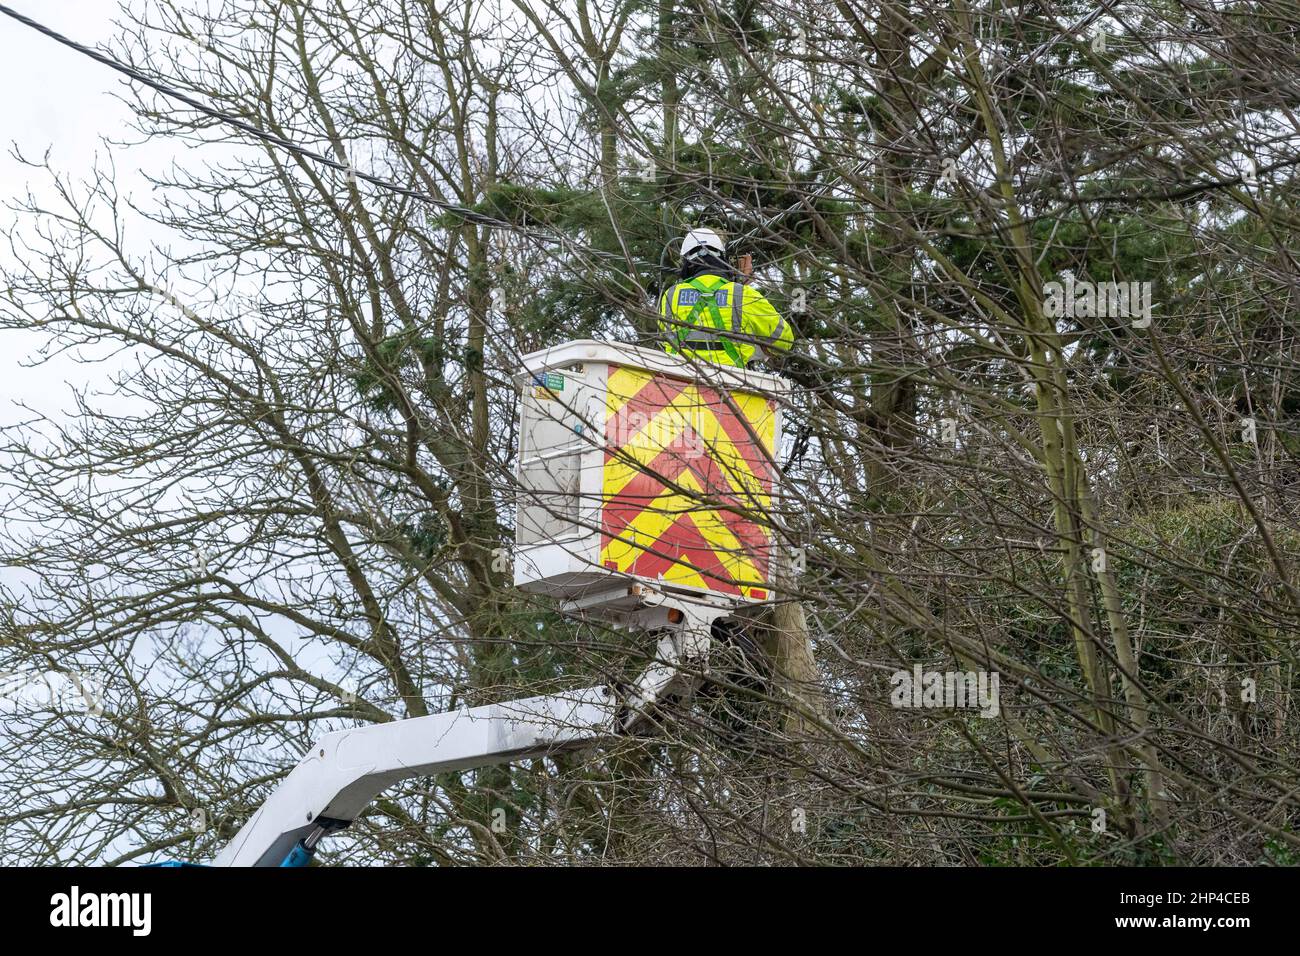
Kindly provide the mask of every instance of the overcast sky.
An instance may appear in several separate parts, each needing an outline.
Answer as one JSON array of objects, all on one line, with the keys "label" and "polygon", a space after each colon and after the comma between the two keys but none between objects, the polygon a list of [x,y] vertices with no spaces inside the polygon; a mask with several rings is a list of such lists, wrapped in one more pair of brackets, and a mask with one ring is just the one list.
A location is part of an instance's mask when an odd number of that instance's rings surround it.
[{"label": "overcast sky", "polygon": [[[0,197],[6,204],[25,195],[29,185],[39,195],[44,188],[39,174],[14,162],[11,155],[14,143],[30,158],[39,159],[48,148],[53,167],[68,173],[85,174],[96,152],[104,153],[101,136],[119,137],[131,114],[111,93],[122,88],[121,77],[113,71],[5,16],[0,16],[0,113]],[[17,398],[48,412],[68,406],[66,381],[85,381],[95,371],[66,361],[39,369],[22,369],[21,360],[41,342],[37,337],[0,331],[0,425],[25,416],[12,405]],[[113,32],[111,22],[119,10],[116,0],[5,0],[7,5],[91,47],[106,41]],[[0,211],[0,229],[6,240],[0,244],[0,258],[8,257],[8,235],[15,217],[6,209]],[[133,169],[119,159],[119,171]]]}]

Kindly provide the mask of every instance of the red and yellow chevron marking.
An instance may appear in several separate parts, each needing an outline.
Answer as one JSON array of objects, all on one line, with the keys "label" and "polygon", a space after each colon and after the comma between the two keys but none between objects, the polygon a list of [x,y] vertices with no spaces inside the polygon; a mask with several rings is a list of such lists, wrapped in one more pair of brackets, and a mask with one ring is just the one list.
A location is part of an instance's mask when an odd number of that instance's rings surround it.
[{"label": "red and yellow chevron marking", "polygon": [[601,558],[602,565],[625,573],[718,592],[758,598],[767,597],[772,533],[762,520],[771,505],[776,417],[774,401],[746,391],[724,394],[704,385],[638,369],[610,366],[607,385],[606,452],[604,461]]}]

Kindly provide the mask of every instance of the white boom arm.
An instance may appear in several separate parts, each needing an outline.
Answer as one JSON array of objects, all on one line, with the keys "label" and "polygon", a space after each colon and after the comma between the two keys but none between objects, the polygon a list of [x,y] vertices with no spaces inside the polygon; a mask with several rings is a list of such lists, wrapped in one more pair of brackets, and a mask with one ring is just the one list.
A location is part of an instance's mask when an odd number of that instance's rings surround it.
[{"label": "white boom arm", "polygon": [[591,746],[626,732],[659,705],[692,695],[707,666],[711,622],[735,608],[730,604],[697,599],[686,601],[660,595],[641,595],[648,600],[629,617],[637,626],[661,628],[655,659],[623,699],[610,688],[602,686],[333,732],[320,739],[215,859],[215,866],[273,866],[306,864],[321,836],[349,825],[380,792],[403,779],[476,768]]},{"label": "white boom arm", "polygon": [[325,734],[215,859],[215,866],[280,866],[298,844],[319,829],[324,832],[350,824],[379,792],[403,779],[492,765],[594,744],[616,732],[617,702],[608,688],[599,687],[564,695],[544,696]]}]

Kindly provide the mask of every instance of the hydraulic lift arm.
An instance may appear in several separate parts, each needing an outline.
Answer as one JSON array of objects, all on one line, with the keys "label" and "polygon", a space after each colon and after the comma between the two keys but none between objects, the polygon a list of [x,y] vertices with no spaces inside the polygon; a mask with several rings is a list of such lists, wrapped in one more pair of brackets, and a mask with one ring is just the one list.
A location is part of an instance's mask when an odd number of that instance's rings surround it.
[{"label": "hydraulic lift arm", "polygon": [[333,732],[320,739],[215,859],[216,866],[294,866],[308,863],[321,837],[351,824],[381,791],[406,778],[483,767],[592,746],[631,731],[655,709],[690,696],[707,668],[711,623],[734,608],[724,603],[704,603],[656,595],[631,615],[633,623],[657,629],[660,635],[654,659],[638,681],[624,693],[602,686]]},{"label": "hydraulic lift arm", "polygon": [[273,866],[306,864],[321,835],[348,826],[380,792],[403,779],[493,765],[595,744],[615,734],[618,704],[608,688],[599,687],[568,694],[544,696],[330,733],[321,738],[213,862],[218,866]]}]

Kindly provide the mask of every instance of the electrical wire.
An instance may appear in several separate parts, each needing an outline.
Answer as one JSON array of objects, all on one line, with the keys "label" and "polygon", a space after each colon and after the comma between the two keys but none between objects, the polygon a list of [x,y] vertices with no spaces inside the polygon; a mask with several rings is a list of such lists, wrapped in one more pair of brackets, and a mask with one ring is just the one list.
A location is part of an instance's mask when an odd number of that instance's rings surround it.
[{"label": "electrical wire", "polygon": [[[494,229],[507,230],[528,238],[600,259],[627,264],[628,260],[617,254],[584,246],[564,236],[541,231],[487,215],[467,207],[447,202],[422,192],[364,172],[213,107],[147,75],[99,51],[81,44],[34,20],[0,3],[1,13],[171,99],[179,101],[209,117],[296,155],[394,193],[423,202],[468,222]],[[654,264],[633,260],[633,264],[641,266]]]}]

